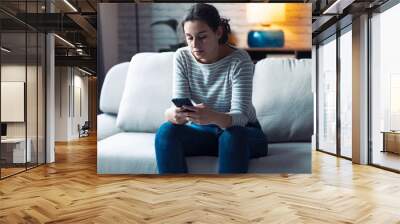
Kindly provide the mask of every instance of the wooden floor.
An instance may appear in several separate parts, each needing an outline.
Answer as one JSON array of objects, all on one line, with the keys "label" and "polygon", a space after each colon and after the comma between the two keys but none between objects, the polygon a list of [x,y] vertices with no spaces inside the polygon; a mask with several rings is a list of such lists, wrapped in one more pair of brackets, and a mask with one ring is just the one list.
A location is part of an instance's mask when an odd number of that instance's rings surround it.
[{"label": "wooden floor", "polygon": [[28,170],[26,169],[31,169],[36,167],[38,165],[35,163],[27,163],[27,167],[25,167],[25,164],[20,164],[16,165],[19,167],[9,167],[3,168],[5,167],[0,168],[1,174],[1,178],[5,178],[9,176],[14,175],[21,172]]},{"label": "wooden floor", "polygon": [[26,170],[26,168],[24,167],[22,168],[0,168],[1,170],[1,176],[2,178],[5,177],[21,172]]},{"label": "wooden floor", "polygon": [[0,223],[173,223],[351,223],[400,223],[400,175],[369,166],[352,165],[349,161],[318,152],[313,152],[313,173],[308,175],[243,175],[221,176],[174,176],[162,177],[156,176],[96,175],[96,139],[93,137],[66,144],[56,144],[56,163],[39,167],[0,181]]},{"label": "wooden floor", "polygon": [[383,152],[376,150],[373,155],[373,163],[379,165],[386,167],[388,167],[396,170],[400,170],[400,154],[398,154],[390,152]]}]

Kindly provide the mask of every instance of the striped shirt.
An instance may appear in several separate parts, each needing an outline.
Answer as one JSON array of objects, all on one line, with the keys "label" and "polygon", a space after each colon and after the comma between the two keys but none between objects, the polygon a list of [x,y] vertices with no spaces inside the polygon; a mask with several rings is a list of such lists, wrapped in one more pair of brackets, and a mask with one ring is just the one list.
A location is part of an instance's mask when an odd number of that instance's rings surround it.
[{"label": "striped shirt", "polygon": [[192,54],[189,47],[182,47],[176,51],[174,58],[173,75],[174,73],[173,90],[173,98],[189,98],[197,104],[203,103],[215,111],[227,113],[232,116],[232,126],[244,126],[249,122],[257,122],[255,109],[252,103],[252,89],[254,69],[254,65],[250,57],[246,51],[239,49],[235,49],[232,53],[216,62],[209,64],[204,64],[197,61]]}]

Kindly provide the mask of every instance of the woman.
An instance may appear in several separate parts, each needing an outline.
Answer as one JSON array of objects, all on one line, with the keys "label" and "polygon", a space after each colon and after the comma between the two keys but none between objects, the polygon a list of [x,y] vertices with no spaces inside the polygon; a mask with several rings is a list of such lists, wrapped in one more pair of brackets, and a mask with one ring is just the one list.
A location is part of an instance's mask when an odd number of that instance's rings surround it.
[{"label": "woman", "polygon": [[221,19],[217,10],[214,6],[200,3],[193,6],[182,22],[182,27],[188,46],[178,49],[175,54],[174,63],[174,77],[173,98],[189,98],[196,103],[193,107],[187,106],[180,108],[173,106],[166,110],[165,116],[168,121],[158,129],[155,142],[157,163],[160,174],[171,173],[187,173],[185,157],[190,156],[219,156],[219,173],[247,173],[249,158],[267,155],[267,140],[257,120],[255,111],[252,101],[252,83],[254,66],[250,57],[245,51],[233,48],[227,44],[230,27],[227,19]]}]

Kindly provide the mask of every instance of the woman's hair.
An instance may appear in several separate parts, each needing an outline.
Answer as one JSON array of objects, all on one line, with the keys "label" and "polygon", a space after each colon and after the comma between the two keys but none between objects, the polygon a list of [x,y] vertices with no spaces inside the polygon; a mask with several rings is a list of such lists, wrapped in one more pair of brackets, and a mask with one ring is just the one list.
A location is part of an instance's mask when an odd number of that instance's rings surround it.
[{"label": "woman's hair", "polygon": [[205,22],[214,32],[218,29],[219,26],[222,26],[223,32],[222,36],[219,40],[219,44],[225,44],[228,40],[228,34],[229,34],[231,30],[230,29],[229,20],[224,18],[221,18],[219,14],[217,9],[213,6],[208,4],[202,3],[197,3],[190,8],[188,13],[184,18],[182,22],[182,29],[184,26],[185,22],[197,20]]}]

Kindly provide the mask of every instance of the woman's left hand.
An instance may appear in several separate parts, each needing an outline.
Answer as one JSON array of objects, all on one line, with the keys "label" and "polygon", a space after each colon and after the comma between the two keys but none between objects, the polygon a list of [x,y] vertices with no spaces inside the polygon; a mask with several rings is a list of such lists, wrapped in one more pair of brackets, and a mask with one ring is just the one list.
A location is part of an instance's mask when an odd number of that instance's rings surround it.
[{"label": "woman's left hand", "polygon": [[187,118],[187,120],[202,125],[211,124],[215,124],[218,113],[214,111],[210,108],[203,104],[197,104],[194,106],[183,106],[183,109],[185,109],[193,111],[194,112],[185,112],[184,114]]}]

